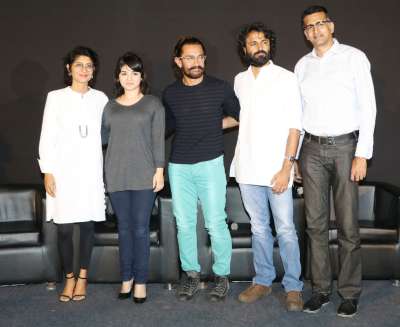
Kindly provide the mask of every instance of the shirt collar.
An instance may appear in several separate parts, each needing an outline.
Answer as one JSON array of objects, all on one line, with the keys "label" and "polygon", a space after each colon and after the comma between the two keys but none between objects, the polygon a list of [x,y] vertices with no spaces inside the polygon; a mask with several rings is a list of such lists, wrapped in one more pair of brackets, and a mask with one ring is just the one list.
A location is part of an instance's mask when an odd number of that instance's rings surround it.
[{"label": "shirt collar", "polygon": [[[273,70],[274,64],[272,60],[269,60],[269,64],[262,66],[259,73],[257,77],[258,78],[266,72],[272,70]],[[250,64],[247,70],[247,71],[254,79],[254,76],[252,71],[252,67]]]},{"label": "shirt collar", "polygon": [[[333,45],[331,47],[323,56],[324,57],[331,54],[336,54],[340,52],[340,44],[336,38],[334,38],[333,41]],[[314,48],[311,53],[312,56],[316,58],[322,58],[317,56],[316,51]]]},{"label": "shirt collar", "polygon": [[78,96],[82,98],[83,98],[91,94],[92,90],[92,89],[89,85],[88,90],[88,91],[84,93],[83,94],[73,90],[71,86],[67,86],[66,88],[68,92],[69,91],[72,95],[73,93],[73,96]]}]

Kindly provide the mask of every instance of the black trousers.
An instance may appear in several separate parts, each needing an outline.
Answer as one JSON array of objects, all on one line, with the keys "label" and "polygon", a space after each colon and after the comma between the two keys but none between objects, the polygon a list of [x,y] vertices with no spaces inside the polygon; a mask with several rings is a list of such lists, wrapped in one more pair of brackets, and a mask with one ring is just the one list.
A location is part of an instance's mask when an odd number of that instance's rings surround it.
[{"label": "black trousers", "polygon": [[330,189],[332,188],[337,227],[339,263],[338,283],[337,284],[338,292],[344,299],[356,299],[360,296],[362,275],[360,241],[358,221],[358,183],[350,181],[351,168],[356,146],[356,139],[350,139],[333,144],[321,144],[306,137],[303,141],[300,164],[303,179],[306,221],[311,253],[311,273],[313,292],[330,294],[332,286],[332,277],[329,253],[329,228],[330,206]]},{"label": "black trousers", "polygon": [[[73,273],[73,223],[69,223],[67,224],[57,224],[58,236],[58,245],[62,264],[65,274]],[[89,265],[94,241],[94,221],[89,221],[85,222],[76,223],[80,229],[80,246],[79,251],[80,265],[80,269],[87,269]]]}]

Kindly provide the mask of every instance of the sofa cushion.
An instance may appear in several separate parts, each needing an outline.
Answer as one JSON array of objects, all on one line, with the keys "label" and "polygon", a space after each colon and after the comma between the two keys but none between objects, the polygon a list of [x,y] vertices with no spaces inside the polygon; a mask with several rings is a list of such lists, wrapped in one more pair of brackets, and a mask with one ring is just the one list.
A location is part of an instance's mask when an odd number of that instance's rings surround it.
[{"label": "sofa cushion", "polygon": [[[235,248],[251,248],[252,246],[252,238],[251,227],[250,223],[228,223],[229,229],[231,235],[232,241],[232,247]],[[274,239],[274,246],[278,246],[277,238],[275,236],[275,232],[272,225],[272,232]]]},{"label": "sofa cushion", "polygon": [[239,187],[234,187],[230,186],[227,188],[226,205],[226,211],[229,222],[242,223],[248,223],[250,219],[244,208],[241,196]]},{"label": "sofa cushion", "polygon": [[[365,185],[361,185],[358,189],[359,203],[358,210],[358,214],[359,220],[366,221],[375,221],[375,200],[374,202],[375,196],[375,186]],[[333,203],[333,193],[331,190],[330,195],[330,201],[331,205],[330,210],[330,220],[333,221],[336,219],[335,214],[335,209]]]},{"label": "sofa cushion", "polygon": [[0,222],[0,248],[16,247],[39,246],[41,245],[40,238],[40,231],[38,227],[34,222],[30,221],[15,221],[13,222]]},{"label": "sofa cushion", "polygon": [[38,201],[38,191],[31,189],[15,189],[11,188],[0,188],[0,222],[27,221],[36,221],[40,214],[40,201]]},{"label": "sofa cushion", "polygon": [[[398,243],[399,238],[398,234],[398,230],[395,228],[385,228],[373,221],[367,220],[359,220],[360,231],[360,235],[361,243],[366,244],[394,244]],[[337,243],[337,228],[336,221],[330,221],[329,239],[329,243],[333,244]]]},{"label": "sofa cushion", "polygon": [[[95,224],[95,245],[102,246],[118,245],[118,233],[117,224],[114,218],[113,220],[108,220],[104,222],[99,222]],[[160,226],[159,223],[158,216],[152,216],[150,223],[150,246],[159,246],[160,242],[159,231]]]}]

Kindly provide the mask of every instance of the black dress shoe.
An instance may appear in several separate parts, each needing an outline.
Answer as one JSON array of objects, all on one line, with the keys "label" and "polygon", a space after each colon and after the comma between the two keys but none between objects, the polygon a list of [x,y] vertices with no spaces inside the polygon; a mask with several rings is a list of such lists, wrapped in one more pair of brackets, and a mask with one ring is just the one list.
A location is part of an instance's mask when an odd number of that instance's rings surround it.
[{"label": "black dress shoe", "polygon": [[138,304],[141,304],[145,302],[147,297],[140,298],[136,297],[133,297],[133,301]]},{"label": "black dress shoe", "polygon": [[357,310],[358,302],[356,299],[344,299],[339,306],[337,311],[337,315],[341,317],[350,318],[356,315],[357,314]]},{"label": "black dress shoe", "polygon": [[129,299],[131,296],[132,292],[130,291],[128,292],[120,292],[118,295],[118,299],[121,300]]},{"label": "black dress shoe", "polygon": [[330,303],[329,295],[320,293],[314,293],[310,299],[304,304],[303,308],[303,312],[310,313],[315,313],[319,312],[322,307]]}]

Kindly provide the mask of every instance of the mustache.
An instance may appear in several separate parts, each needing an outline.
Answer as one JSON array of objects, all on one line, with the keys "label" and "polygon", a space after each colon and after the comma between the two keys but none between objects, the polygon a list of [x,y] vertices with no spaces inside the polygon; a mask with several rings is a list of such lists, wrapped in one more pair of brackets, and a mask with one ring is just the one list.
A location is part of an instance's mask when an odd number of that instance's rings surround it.
[{"label": "mustache", "polygon": [[252,55],[255,56],[259,54],[264,54],[266,56],[269,54],[266,52],[267,51],[261,50],[256,52]]},{"label": "mustache", "polygon": [[188,70],[193,70],[198,69],[203,71],[205,69],[203,67],[199,66],[195,66],[193,67],[192,67]]}]

